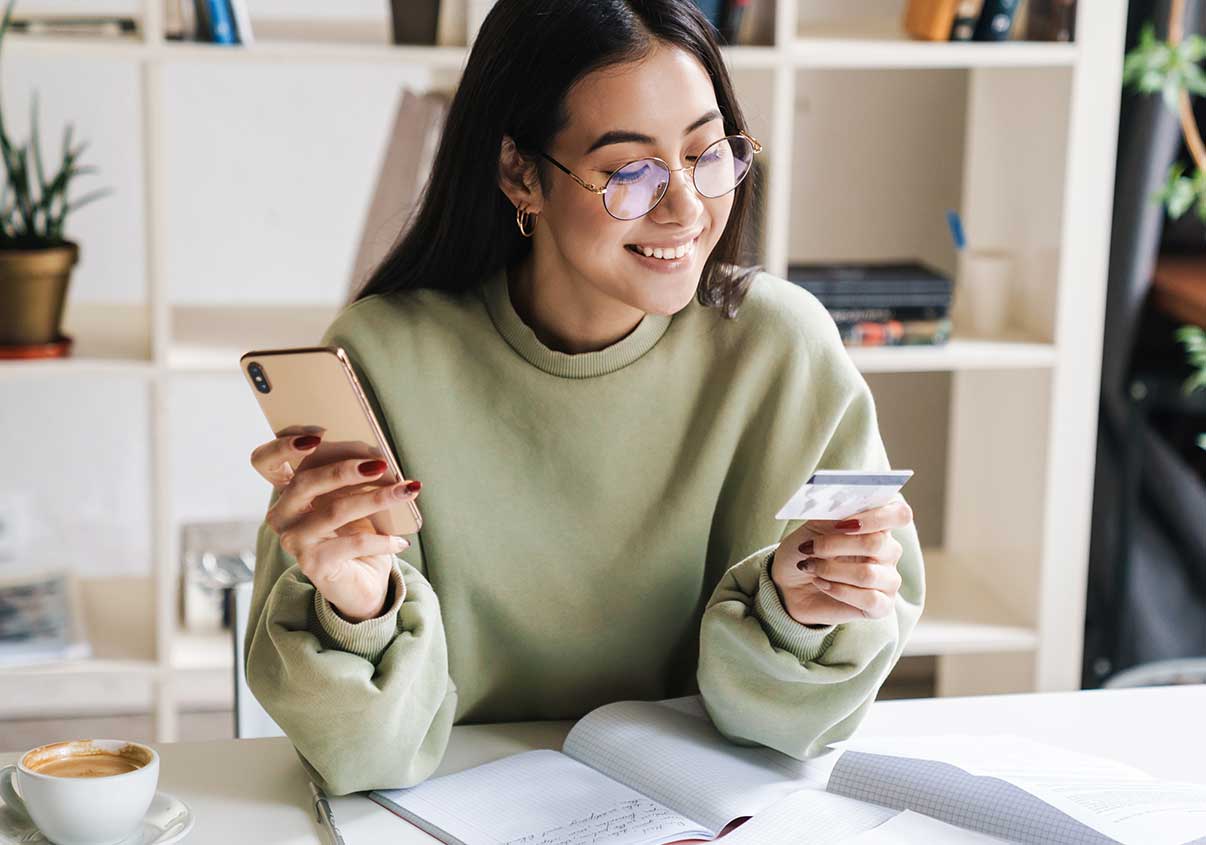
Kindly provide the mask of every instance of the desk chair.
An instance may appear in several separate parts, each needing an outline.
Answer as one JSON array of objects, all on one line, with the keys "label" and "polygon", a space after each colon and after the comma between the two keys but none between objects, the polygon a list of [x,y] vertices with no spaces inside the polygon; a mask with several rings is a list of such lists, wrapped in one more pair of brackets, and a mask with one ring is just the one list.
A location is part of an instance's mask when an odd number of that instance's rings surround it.
[{"label": "desk chair", "polygon": [[232,628],[232,641],[234,653],[234,667],[235,681],[234,688],[235,738],[273,737],[286,735],[263,708],[247,686],[243,658],[243,645],[246,634],[253,586],[251,581],[243,581],[232,588],[233,621]]}]

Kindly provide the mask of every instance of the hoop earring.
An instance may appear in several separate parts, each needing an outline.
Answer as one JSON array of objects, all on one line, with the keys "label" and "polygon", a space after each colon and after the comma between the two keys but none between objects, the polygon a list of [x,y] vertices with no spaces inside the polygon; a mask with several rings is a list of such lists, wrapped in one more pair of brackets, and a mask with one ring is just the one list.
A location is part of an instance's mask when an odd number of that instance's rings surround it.
[{"label": "hoop earring", "polygon": [[[538,215],[516,206],[516,219],[517,225],[522,236],[526,238],[531,238],[534,234],[535,223]],[[525,225],[530,224],[530,229],[525,230]]]}]

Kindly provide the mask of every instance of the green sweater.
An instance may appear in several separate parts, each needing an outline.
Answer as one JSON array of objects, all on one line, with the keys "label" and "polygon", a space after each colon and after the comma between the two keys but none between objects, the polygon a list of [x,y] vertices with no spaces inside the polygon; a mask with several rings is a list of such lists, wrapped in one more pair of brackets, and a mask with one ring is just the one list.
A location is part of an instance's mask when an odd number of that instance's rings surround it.
[{"label": "green sweater", "polygon": [[428,289],[366,298],[342,310],[321,341],[344,347],[371,396],[407,477],[422,480],[423,528],[395,563],[387,611],[377,619],[351,624],[334,613],[265,523],[261,528],[245,656],[249,687],[291,740],[318,783],[333,793],[415,785],[438,768],[453,724],[578,718],[604,703],[628,699],[653,700],[698,693],[717,728],[735,743],[765,745],[802,760],[853,734],[922,612],[923,563],[915,526],[893,532],[905,549],[898,568],[904,580],[891,615],[819,629],[801,625],[786,614],[766,567],[780,539],[801,523],[775,520],[777,510],[817,468],[888,469],[869,387],[849,358],[827,311],[805,290],[767,273],[758,274],[736,320],[693,302],[671,317],[646,315],[631,334],[603,350],[571,355],[548,349],[516,314],[501,268],[480,287],[461,297]]}]

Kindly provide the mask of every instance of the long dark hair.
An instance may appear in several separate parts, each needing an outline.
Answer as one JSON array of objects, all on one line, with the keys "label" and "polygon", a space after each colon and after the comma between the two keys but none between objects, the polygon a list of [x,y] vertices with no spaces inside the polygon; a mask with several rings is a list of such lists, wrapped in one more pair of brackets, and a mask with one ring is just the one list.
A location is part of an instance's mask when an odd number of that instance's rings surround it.
[{"label": "long dark hair", "polygon": [[[514,208],[498,184],[499,153],[504,134],[512,136],[520,152],[535,159],[542,189],[548,192],[551,166],[537,155],[568,122],[564,99],[572,84],[594,70],[640,59],[660,42],[676,46],[697,57],[710,76],[727,135],[747,128],[710,22],[691,0],[498,0],[480,28],[447,115],[429,179],[398,240],[355,298],[424,287],[459,293],[476,287],[499,268],[517,263],[531,251],[531,243],[517,231]],[[738,267],[758,171],[756,167],[736,189],[728,224],[702,271],[696,296],[702,305],[721,308],[725,316],[734,317],[754,276],[762,267]]]}]

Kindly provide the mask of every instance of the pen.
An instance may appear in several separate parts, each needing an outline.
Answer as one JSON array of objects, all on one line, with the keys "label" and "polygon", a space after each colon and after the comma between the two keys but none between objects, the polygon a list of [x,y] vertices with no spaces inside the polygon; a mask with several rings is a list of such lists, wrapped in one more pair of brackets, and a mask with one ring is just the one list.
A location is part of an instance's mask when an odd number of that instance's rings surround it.
[{"label": "pen", "polygon": [[317,821],[328,831],[333,845],[345,845],[344,839],[335,824],[334,817],[327,799],[323,792],[312,782],[308,782],[314,801],[314,805]]},{"label": "pen", "polygon": [[962,250],[965,245],[965,238],[960,217],[957,211],[949,209],[946,214],[948,225],[951,231],[952,237],[956,250]]}]

